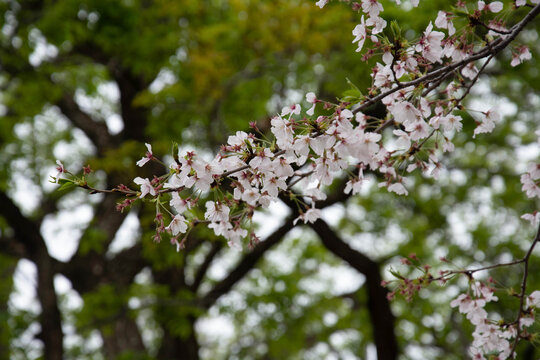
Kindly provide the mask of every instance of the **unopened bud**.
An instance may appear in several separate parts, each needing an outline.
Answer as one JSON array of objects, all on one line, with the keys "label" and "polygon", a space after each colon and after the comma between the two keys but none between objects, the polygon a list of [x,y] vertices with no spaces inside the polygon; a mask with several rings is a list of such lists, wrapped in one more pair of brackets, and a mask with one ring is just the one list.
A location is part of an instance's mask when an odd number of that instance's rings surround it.
[{"label": "unopened bud", "polygon": [[403,258],[400,260],[403,265],[411,265],[411,261],[410,260],[406,258]]}]

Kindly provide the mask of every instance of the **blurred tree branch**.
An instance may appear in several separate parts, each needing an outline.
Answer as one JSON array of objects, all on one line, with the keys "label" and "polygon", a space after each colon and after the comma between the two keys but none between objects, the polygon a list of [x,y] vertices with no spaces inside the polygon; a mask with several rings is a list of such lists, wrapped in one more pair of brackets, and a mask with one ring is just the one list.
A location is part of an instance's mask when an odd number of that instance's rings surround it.
[{"label": "blurred tree branch", "polygon": [[38,337],[44,342],[44,357],[48,360],[59,360],[63,359],[63,334],[61,318],[57,301],[58,301],[54,286],[54,277],[53,262],[49,254],[44,239],[40,236],[40,231],[36,224],[22,214],[17,206],[4,192],[0,192],[0,213],[6,220],[14,232],[14,236],[25,248],[25,252],[32,261],[36,264],[37,270],[37,292],[42,311],[40,317],[41,331]]},{"label": "blurred tree branch", "polygon": [[387,289],[381,286],[382,280],[378,264],[365,255],[353,249],[344,241],[330,227],[325,221],[319,219],[316,222],[309,225],[317,234],[325,247],[348,264],[366,277],[366,289],[368,296],[368,310],[372,325],[374,341],[377,349],[378,359],[383,360],[388,360],[397,359],[398,353],[398,347],[396,337],[394,331],[394,319],[387,296]]}]

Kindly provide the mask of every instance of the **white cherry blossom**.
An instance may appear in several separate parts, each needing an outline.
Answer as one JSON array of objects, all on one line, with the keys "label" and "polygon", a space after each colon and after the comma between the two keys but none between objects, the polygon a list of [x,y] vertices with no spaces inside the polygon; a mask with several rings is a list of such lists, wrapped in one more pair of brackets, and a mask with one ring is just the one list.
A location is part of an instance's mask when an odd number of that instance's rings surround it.
[{"label": "white cherry blossom", "polygon": [[228,222],[229,218],[230,208],[224,204],[212,201],[207,201],[205,205],[206,209],[207,209],[204,215],[206,220],[213,222]]},{"label": "white cherry blossom", "polygon": [[512,57],[511,66],[514,67],[522,63],[523,61],[530,60],[532,57],[528,47],[524,46],[520,46],[522,47],[517,48],[517,52],[513,53]]},{"label": "white cherry blossom", "polygon": [[447,12],[443,11],[439,11],[437,17],[435,21],[435,26],[436,26],[441,29],[448,29],[448,33],[449,35],[453,35],[456,31],[456,30],[451,20],[450,14]]},{"label": "white cherry blossom", "polygon": [[535,307],[539,308],[540,306],[540,291],[538,290],[536,290],[530,294],[527,298],[527,301],[526,306],[529,307]]},{"label": "white cherry blossom", "polygon": [[60,179],[60,175],[66,172],[65,168],[63,164],[60,160],[56,160],[57,168],[56,166],[57,173],[55,177],[55,181],[58,185]]},{"label": "white cherry blossom", "polygon": [[174,237],[180,233],[185,233],[188,227],[186,220],[182,215],[176,215],[172,220],[170,224],[168,225],[166,229],[171,232]]},{"label": "white cherry blossom", "polygon": [[136,184],[140,185],[141,189],[141,193],[140,198],[144,197],[148,194],[155,196],[156,192],[150,181],[146,178],[137,177],[133,180]]},{"label": "white cherry blossom", "polygon": [[306,101],[309,103],[313,104],[311,108],[306,111],[306,114],[310,116],[313,116],[317,101],[317,99],[315,94],[316,93],[310,92],[306,94]]},{"label": "white cherry blossom", "polygon": [[359,52],[362,50],[366,37],[367,37],[366,26],[363,15],[361,18],[361,23],[357,25],[356,26],[353,30],[352,33],[355,37],[352,42],[354,42],[352,43],[358,42],[358,47],[355,52]]},{"label": "white cherry blossom", "polygon": [[478,7],[479,11],[488,10],[493,13],[497,13],[501,11],[503,8],[503,3],[500,1],[494,1],[490,3],[487,4],[483,1],[478,1]]},{"label": "white cherry blossom", "polygon": [[304,221],[304,223],[313,223],[317,220],[322,216],[320,209],[315,208],[311,208],[294,220],[294,224],[295,224],[300,220]]},{"label": "white cherry blossom", "polygon": [[428,26],[424,32],[424,35],[416,46],[416,51],[422,53],[422,56],[432,63],[441,62],[441,58],[443,54],[443,50],[441,44],[444,37],[444,33],[437,31],[433,31],[433,24],[430,22]]},{"label": "white cherry blossom", "polygon": [[383,7],[381,3],[377,0],[362,0],[361,4],[363,12],[369,15],[370,18],[378,17],[379,13],[383,11]]},{"label": "white cherry blossom", "polygon": [[152,146],[150,144],[146,143],[145,144],[146,148],[147,147],[148,152],[147,152],[145,157],[142,158],[135,164],[140,167],[144,166],[147,162],[151,160],[153,156],[152,150]]}]

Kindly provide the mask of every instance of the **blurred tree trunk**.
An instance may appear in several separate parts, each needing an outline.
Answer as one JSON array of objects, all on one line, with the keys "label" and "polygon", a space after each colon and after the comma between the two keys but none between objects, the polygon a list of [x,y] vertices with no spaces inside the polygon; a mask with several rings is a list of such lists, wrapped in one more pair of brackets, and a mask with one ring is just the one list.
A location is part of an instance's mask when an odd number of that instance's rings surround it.
[{"label": "blurred tree trunk", "polygon": [[115,321],[112,327],[113,329],[111,333],[101,331],[104,344],[103,346],[104,354],[106,359],[115,359],[124,352],[129,351],[135,353],[141,353],[145,354],[146,350],[144,346],[140,332],[135,321],[127,316],[123,316]]},{"label": "blurred tree trunk", "polygon": [[397,341],[394,329],[394,316],[391,310],[389,302],[387,298],[387,290],[381,286],[381,277],[378,264],[363,254],[353,249],[339,237],[337,233],[330,228],[327,223],[322,220],[318,220],[309,226],[317,233],[325,247],[334,254],[342,259],[366,277],[366,284],[365,286],[368,297],[368,311],[373,329],[373,338],[377,351],[377,358],[380,360],[396,360],[399,354]]},{"label": "blurred tree trunk", "polygon": [[13,277],[17,262],[14,258],[8,257],[0,253],[0,279],[3,279],[0,283],[0,360],[10,360],[10,354],[9,350],[10,346],[10,327],[8,323],[9,316],[8,309],[8,303],[10,295],[13,289]]},{"label": "blurred tree trunk", "polygon": [[195,327],[196,317],[192,316],[188,316],[185,320],[189,327],[189,332],[184,336],[175,336],[170,333],[170,331],[166,330],[164,332],[160,349],[157,358],[165,360],[174,360],[178,359],[187,360],[199,360],[199,344],[196,337]]}]

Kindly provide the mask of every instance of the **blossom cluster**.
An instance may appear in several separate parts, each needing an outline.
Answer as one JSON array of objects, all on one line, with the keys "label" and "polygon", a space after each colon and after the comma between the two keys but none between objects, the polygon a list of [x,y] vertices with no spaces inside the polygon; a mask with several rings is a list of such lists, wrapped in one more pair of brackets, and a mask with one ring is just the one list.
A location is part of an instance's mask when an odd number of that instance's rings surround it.
[{"label": "blossom cluster", "polygon": [[498,297],[494,295],[494,289],[490,286],[478,281],[473,281],[470,286],[470,291],[466,294],[461,294],[449,304],[452,307],[457,307],[475,327],[473,334],[473,341],[469,349],[471,355],[473,359],[484,360],[487,356],[492,355],[502,360],[510,357],[514,354],[513,349],[514,343],[512,340],[519,336],[523,336],[524,329],[529,327],[534,323],[536,309],[540,307],[540,291],[535,291],[527,297],[526,307],[519,316],[517,322],[507,323],[503,321],[489,320],[488,313],[485,308],[486,304],[498,301]]},{"label": "blossom cluster", "polygon": [[[527,267],[531,251],[522,259],[507,263],[492,265],[481,268],[472,269],[440,270],[436,276],[431,265],[422,263],[416,254],[412,253],[401,259],[401,264],[406,266],[409,273],[419,273],[421,275],[411,278],[393,269],[389,270],[395,279],[382,281],[380,285],[389,288],[387,296],[392,301],[398,294],[410,302],[417,293],[434,283],[445,284],[451,279],[457,276],[466,276],[469,281],[468,290],[450,302],[450,306],[458,309],[475,328],[472,334],[473,340],[469,347],[470,358],[481,360],[515,358],[515,347],[520,339],[532,340],[532,336],[527,330],[535,321],[536,312],[540,305],[540,291],[536,290],[527,296],[525,289],[526,277],[521,287],[521,293],[517,294],[512,290],[506,291],[498,290],[518,299],[520,303],[520,308],[516,319],[506,322],[499,314],[489,313],[486,307],[488,303],[496,302],[500,299],[495,294],[495,282],[490,276],[485,283],[474,279],[473,274],[477,272],[500,267],[523,264]],[[440,258],[441,263],[452,264],[447,258]],[[532,246],[538,240],[538,236]]]},{"label": "blossom cluster", "polygon": [[[255,208],[267,208],[271,203],[279,200],[280,193],[287,192],[298,203],[300,216],[295,221],[313,222],[320,217],[320,210],[315,208],[316,201],[325,200],[324,187],[330,185],[341,172],[349,172],[349,179],[343,191],[353,194],[359,193],[364,179],[364,169],[378,172],[384,180],[378,185],[398,194],[408,194],[400,168],[410,172],[420,167],[427,175],[437,177],[440,167],[435,150],[431,149],[424,160],[418,152],[427,139],[437,133],[441,134],[443,151],[453,151],[453,145],[448,137],[462,128],[460,116],[445,112],[439,103],[420,99],[418,108],[408,100],[412,87],[393,94],[384,99],[389,109],[388,117],[401,126],[393,132],[394,138],[383,141],[380,123],[389,120],[371,118],[360,111],[354,112],[340,105],[329,115],[320,115],[315,119],[301,118],[301,105],[295,104],[284,108],[280,114],[271,119],[272,141],[241,131],[230,137],[218,155],[210,161],[206,161],[194,151],[178,153],[175,163],[170,165],[170,174],[160,181],[138,178],[133,181],[140,186],[140,197],[160,195],[159,189],[173,194],[169,204],[175,212],[169,225],[162,228],[171,232],[173,236],[188,232],[189,216],[192,223],[206,221],[218,236],[224,236],[232,247],[240,248],[240,240],[248,235],[248,230],[242,227],[242,220],[250,219]],[[204,219],[194,219],[189,209],[210,191],[219,188],[227,179],[228,194],[219,195],[217,200],[206,200]],[[149,151],[137,164],[142,167],[152,156],[151,147],[147,144]],[[314,105],[320,102],[312,92],[305,98]],[[191,188],[188,197],[181,197],[180,193]],[[293,193],[293,184],[302,191]],[[313,112],[313,107],[306,112]]]},{"label": "blossom cluster", "polygon": [[[297,205],[300,216],[295,221],[314,222],[321,214],[315,206],[316,202],[325,199],[324,187],[330,185],[338,175],[344,172],[350,174],[344,192],[354,194],[359,192],[365,179],[364,170],[377,171],[384,180],[378,185],[401,195],[408,195],[403,173],[420,169],[424,174],[437,178],[442,166],[439,160],[440,152],[454,151],[453,134],[462,130],[463,118],[455,111],[463,109],[462,101],[476,81],[481,71],[470,58],[479,53],[479,45],[469,41],[466,33],[457,34],[451,13],[439,11],[435,24],[438,28],[447,30],[448,34],[435,30],[431,21],[417,42],[411,43],[397,36],[392,42],[382,33],[388,23],[380,16],[383,5],[377,0],[364,0],[352,7],[363,13],[360,24],[353,30],[354,42],[358,43],[357,52],[361,50],[368,35],[375,48],[382,52],[382,62],[377,63],[372,74],[371,100],[376,96],[386,107],[386,117],[376,118],[362,112],[369,100],[360,96],[355,103],[331,104],[318,99],[314,93],[308,93],[305,100],[312,105],[303,115],[300,103],[285,107],[271,121],[272,139],[240,131],[230,137],[218,155],[208,162],[194,152],[178,153],[169,175],[152,180],[137,178],[133,181],[140,186],[140,197],[162,195],[161,188],[171,193],[171,223],[166,227],[158,220],[158,233],[167,230],[173,234],[173,242],[180,246],[176,236],[189,232],[193,224],[206,221],[218,236],[224,236],[232,247],[241,248],[240,240],[247,236],[256,241],[256,237],[246,226],[257,207],[266,208],[285,192]],[[480,1],[470,10],[462,1],[460,7],[470,12],[470,18],[479,19],[483,13],[499,13],[504,5],[498,1],[487,3]],[[491,132],[500,117],[495,108],[483,113],[473,135]],[[217,193],[214,200],[206,200],[204,219],[197,219],[189,209],[211,190]],[[493,20],[492,38],[509,36],[502,22]],[[147,143],[148,153],[136,164],[142,166],[154,158],[151,147]],[[448,65],[449,71],[433,77],[433,65]],[[384,138],[382,131],[388,124],[394,128],[391,138]],[[453,81],[443,81],[457,68],[461,75]],[[321,104],[320,115],[314,116],[317,104]],[[214,191],[226,184],[228,192]],[[328,1],[320,1],[316,4],[322,8]],[[405,80],[424,78],[425,82]],[[413,6],[418,6],[418,1],[411,1]]]}]

